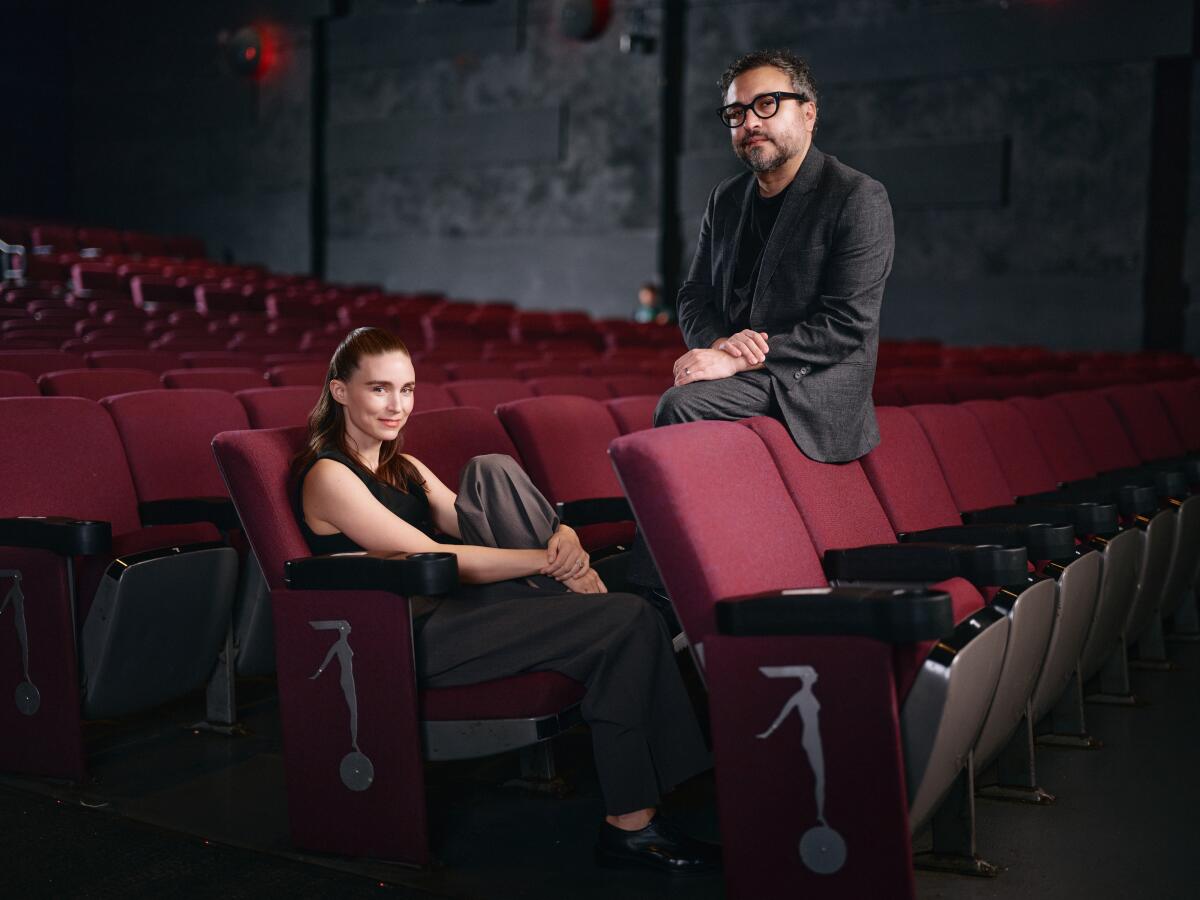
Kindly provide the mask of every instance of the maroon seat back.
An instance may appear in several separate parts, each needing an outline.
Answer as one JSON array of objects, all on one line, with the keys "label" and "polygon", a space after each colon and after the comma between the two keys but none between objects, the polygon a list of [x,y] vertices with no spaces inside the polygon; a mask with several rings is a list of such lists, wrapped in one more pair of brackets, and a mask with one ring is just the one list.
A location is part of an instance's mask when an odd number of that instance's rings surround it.
[{"label": "maroon seat back", "polygon": [[906,401],[900,389],[895,382],[888,380],[882,381],[876,380],[872,389],[873,402],[876,406],[895,405],[905,405]]},{"label": "maroon seat back", "polygon": [[1105,395],[1104,388],[1089,390],[1064,392],[1053,395],[1048,399],[1057,405],[1075,430],[1092,463],[1099,472],[1105,472],[1138,466],[1141,461],[1113,408]]},{"label": "maroon seat back", "polygon": [[932,403],[947,403],[952,402],[953,398],[946,383],[935,378],[927,377],[923,378],[897,379],[893,384],[893,390],[897,390],[904,399],[905,404]]},{"label": "maroon seat back", "polygon": [[458,405],[452,395],[439,383],[422,380],[418,380],[415,395],[415,404],[414,411],[428,411],[436,409],[452,408]]},{"label": "maroon seat back", "polygon": [[528,384],[533,393],[538,396],[565,395],[591,398],[597,400],[606,400],[612,395],[602,380],[580,375],[550,375],[543,377],[529,379]]},{"label": "maroon seat back", "polygon": [[146,370],[109,368],[101,369],[73,369],[48,373],[39,377],[38,385],[45,396],[76,396],[98,401],[111,395],[138,391],[155,390],[162,387],[157,373]]},{"label": "maroon seat back", "polygon": [[524,382],[513,378],[487,378],[447,382],[443,387],[459,406],[477,407],[492,412],[500,404],[535,396]]},{"label": "maroon seat back", "polygon": [[498,361],[472,360],[445,363],[444,369],[449,379],[454,380],[487,379],[504,379],[512,377],[514,370],[510,364]]},{"label": "maroon seat back", "polygon": [[1139,457],[1144,461],[1150,461],[1177,458],[1185,455],[1187,451],[1180,436],[1177,432],[1158,393],[1151,386],[1141,384],[1137,385],[1121,385],[1108,388],[1105,392]]},{"label": "maroon seat back", "polygon": [[1057,483],[1083,480],[1096,476],[1097,469],[1078,435],[1059,404],[1049,397],[1040,398],[1016,397],[1006,401],[1022,414],[1028,423]]},{"label": "maroon seat back", "polygon": [[163,386],[174,389],[182,388],[223,390],[232,393],[242,390],[264,386],[266,382],[260,372],[250,368],[192,368],[169,370],[161,376]]},{"label": "maroon seat back", "polygon": [[271,384],[278,386],[293,386],[324,385],[329,371],[328,365],[320,363],[290,363],[273,366],[267,374]]},{"label": "maroon seat back", "polygon": [[1151,386],[1158,394],[1187,452],[1200,451],[1200,379],[1179,379],[1175,380],[1156,382]]},{"label": "maroon seat back", "polygon": [[605,405],[616,423],[621,434],[627,434],[637,431],[653,428],[653,419],[659,398],[655,396],[645,395],[621,397],[605,401]]},{"label": "maroon seat back", "polygon": [[475,456],[496,453],[508,455],[520,462],[518,450],[494,414],[476,407],[458,407],[413,413],[403,429],[403,451],[422,461],[451,491],[457,491],[461,472],[466,463]]},{"label": "maroon seat back", "polygon": [[6,424],[0,431],[0,505],[0,517],[35,515],[59,516],[110,521],[115,536],[140,528],[135,490],[119,436],[109,415],[94,401],[74,397],[0,398],[0,420]]},{"label": "maroon seat back", "polygon": [[978,420],[966,409],[958,405],[919,405],[908,407],[907,411],[919,422],[929,440],[956,507],[960,512],[1012,504],[1017,494],[1007,482],[991,445]]},{"label": "maroon seat back", "polygon": [[212,457],[211,441],[217,433],[249,429],[244,407],[226,391],[197,389],[183,390],[160,389],[106,398],[102,404],[113,418],[126,453],[139,500],[152,501],[181,498],[226,496],[226,489]]},{"label": "maroon seat back", "polygon": [[1035,494],[1054,490],[1057,486],[1057,480],[1038,443],[1032,427],[1011,401],[979,400],[962,404],[979,422],[999,464],[1009,487],[1016,496]]},{"label": "maroon seat back", "polygon": [[645,374],[609,375],[602,378],[614,397],[643,396],[650,396],[659,397],[672,386],[672,380],[669,373],[661,376]]},{"label": "maroon seat back", "polygon": [[180,367],[179,355],[161,351],[139,350],[98,350],[86,353],[87,364],[93,368],[118,368],[122,369],[131,368],[155,372],[160,375],[167,370]]},{"label": "maroon seat back", "polygon": [[36,377],[47,372],[85,368],[87,363],[81,354],[49,349],[43,350],[0,350],[0,370],[17,371]]},{"label": "maroon seat back", "polygon": [[25,372],[0,370],[0,397],[15,397],[36,396],[40,395],[38,384]]},{"label": "maroon seat back", "polygon": [[320,395],[320,389],[312,386],[254,388],[240,391],[233,394],[244,407],[251,428],[268,428],[291,427],[305,425]]},{"label": "maroon seat back", "polygon": [[918,421],[904,408],[884,407],[877,410],[881,439],[880,444],[860,461],[895,533],[908,532],[944,526],[961,524],[961,518],[928,439]]},{"label": "maroon seat back", "polygon": [[[620,497],[622,492],[607,455],[608,445],[620,435],[616,425],[602,403],[583,396],[545,396],[500,405],[496,412],[517,449],[533,482],[552,503],[582,499]],[[632,541],[632,524],[606,524],[578,528],[581,540],[588,550]]]},{"label": "maroon seat back", "polygon": [[217,435],[211,443],[229,494],[233,499],[246,536],[260,564],[268,585],[273,591],[284,589],[284,563],[290,559],[306,557],[312,555],[297,524],[288,478],[291,461],[304,445],[307,431],[305,427],[224,432]]}]

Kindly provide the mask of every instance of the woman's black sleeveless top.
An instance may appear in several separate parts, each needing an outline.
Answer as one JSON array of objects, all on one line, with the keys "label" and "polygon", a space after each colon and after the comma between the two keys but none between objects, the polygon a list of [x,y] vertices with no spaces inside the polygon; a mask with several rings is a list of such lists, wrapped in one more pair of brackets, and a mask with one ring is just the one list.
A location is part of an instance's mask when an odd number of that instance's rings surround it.
[{"label": "woman's black sleeveless top", "polygon": [[323,450],[301,473],[297,482],[294,497],[294,509],[303,537],[314,555],[363,551],[361,547],[343,533],[320,535],[313,532],[305,521],[302,504],[302,488],[304,480],[312,466],[321,459],[332,459],[346,466],[356,474],[376,499],[395,515],[432,537],[434,533],[430,504],[424,489],[420,484],[410,482],[408,494],[377,479],[357,462],[335,449]]}]

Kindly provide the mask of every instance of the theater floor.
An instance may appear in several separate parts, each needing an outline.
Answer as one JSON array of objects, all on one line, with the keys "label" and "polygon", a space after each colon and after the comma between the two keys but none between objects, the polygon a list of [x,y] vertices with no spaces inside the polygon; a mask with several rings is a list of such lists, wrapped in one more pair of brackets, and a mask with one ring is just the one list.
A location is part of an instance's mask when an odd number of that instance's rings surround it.
[{"label": "theater floor", "polygon": [[[243,684],[241,714],[251,733],[232,739],[182,728],[196,708],[192,703],[134,723],[91,725],[87,732],[94,782],[80,788],[35,779],[0,778],[0,823],[5,897],[270,896],[375,896],[482,898],[714,898],[724,896],[719,877],[674,882],[654,873],[595,870],[589,853],[601,807],[586,733],[568,733],[558,744],[559,765],[574,790],[562,799],[500,785],[517,770],[513,756],[430,766],[427,782],[436,865],[430,871],[297,853],[288,846],[275,700],[268,682]],[[979,850],[1006,870],[994,880],[918,872],[920,898],[1196,897],[1194,856],[1200,836],[1200,645],[1172,645],[1176,672],[1136,672],[1137,689],[1149,704],[1135,709],[1089,706],[1091,730],[1106,743],[1099,751],[1043,750],[1039,755],[1041,782],[1059,801],[1046,809],[979,801]],[[712,777],[700,777],[672,795],[669,812],[696,834],[717,836]]]}]

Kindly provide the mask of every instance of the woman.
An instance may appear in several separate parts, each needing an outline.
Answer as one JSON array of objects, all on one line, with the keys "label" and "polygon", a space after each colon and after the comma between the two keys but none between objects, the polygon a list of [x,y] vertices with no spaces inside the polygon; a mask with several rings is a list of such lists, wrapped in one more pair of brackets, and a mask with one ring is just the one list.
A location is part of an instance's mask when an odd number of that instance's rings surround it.
[{"label": "woman", "polygon": [[[646,865],[677,872],[708,872],[718,863],[718,849],[681,834],[655,814],[660,792],[708,768],[710,761],[675,663],[670,642],[659,616],[637,595],[608,593],[573,530],[558,523],[552,508],[509,456],[476,457],[465,467],[457,496],[416,458],[401,453],[401,432],[414,405],[415,377],[410,355],[401,340],[378,328],[361,328],[351,332],[334,353],[322,395],[310,418],[308,445],[295,461],[298,522],[314,554],[363,550],[455,553],[463,587],[444,598],[418,598],[413,607],[417,675],[423,687],[453,687],[536,670],[554,670],[587,685],[580,711],[591,728],[595,758],[607,811],[595,853],[604,865]],[[439,534],[463,542],[443,544]]]}]

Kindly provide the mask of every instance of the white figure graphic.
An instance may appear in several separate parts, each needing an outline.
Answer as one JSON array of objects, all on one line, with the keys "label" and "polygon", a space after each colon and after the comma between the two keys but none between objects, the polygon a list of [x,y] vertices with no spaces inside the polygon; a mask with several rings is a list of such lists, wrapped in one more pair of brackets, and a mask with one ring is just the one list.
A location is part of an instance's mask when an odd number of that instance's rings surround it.
[{"label": "white figure graphic", "polygon": [[759,668],[767,678],[800,678],[802,687],[789,698],[770,727],[756,737],[760,739],[770,738],[795,708],[802,723],[802,744],[814,775],[814,788],[817,813],[817,825],[807,830],[801,838],[799,845],[800,860],[813,872],[819,874],[831,874],[841,869],[845,863],[846,847],[844,840],[838,832],[827,824],[824,815],[825,789],[825,769],[819,725],[820,704],[813,692],[813,686],[819,678],[816,670],[810,666],[777,666]]},{"label": "white figure graphic", "polygon": [[0,616],[11,604],[13,608],[18,641],[20,648],[24,679],[17,687],[15,693],[15,701],[18,711],[27,716],[34,716],[40,707],[40,693],[31,680],[29,669],[29,641],[24,609],[24,597],[20,587],[21,575],[20,570],[0,570],[0,578],[11,577],[14,583],[0,606]]},{"label": "white figure graphic", "polygon": [[341,761],[339,771],[341,779],[346,787],[353,791],[364,791],[372,784],[374,776],[373,765],[368,757],[360,751],[357,741],[358,725],[358,710],[353,668],[353,651],[348,640],[352,628],[346,620],[320,620],[308,622],[314,630],[336,630],[339,634],[338,640],[331,646],[324,660],[310,680],[316,680],[336,655],[340,666],[340,683],[349,709],[352,750]]}]

